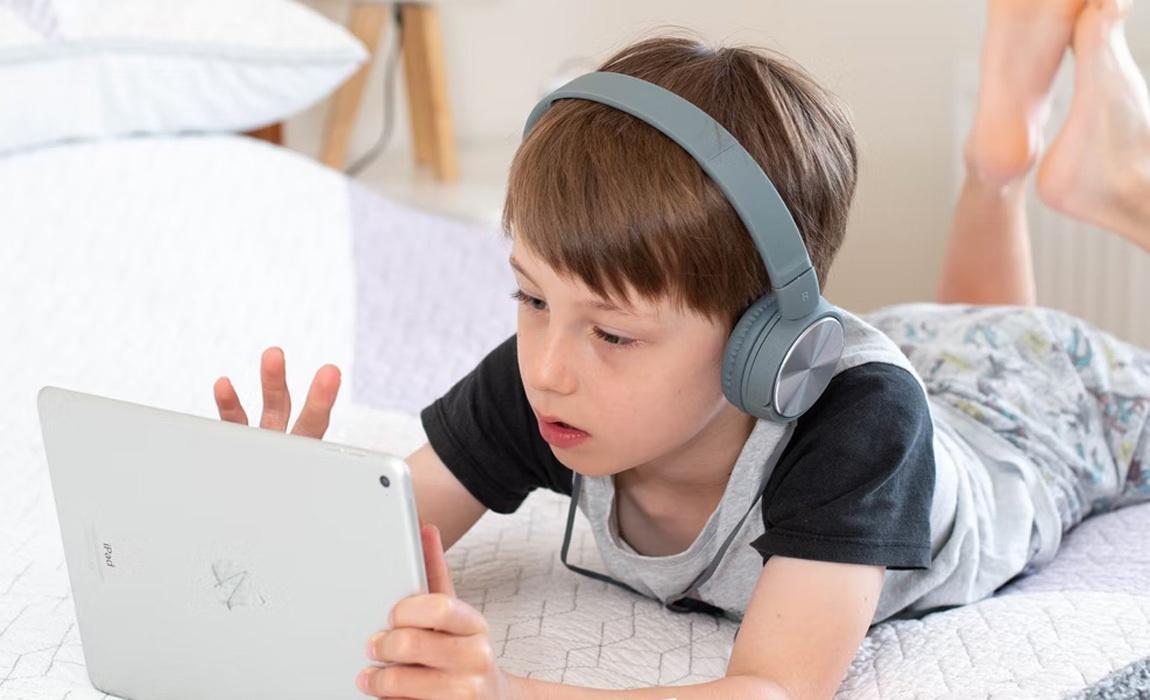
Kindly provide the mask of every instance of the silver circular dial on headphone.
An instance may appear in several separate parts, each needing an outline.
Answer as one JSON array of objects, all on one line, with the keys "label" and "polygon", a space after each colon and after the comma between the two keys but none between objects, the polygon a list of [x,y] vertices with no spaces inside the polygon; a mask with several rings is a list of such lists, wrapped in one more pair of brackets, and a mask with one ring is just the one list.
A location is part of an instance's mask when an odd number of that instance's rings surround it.
[{"label": "silver circular dial on headphone", "polygon": [[777,411],[785,417],[795,417],[805,412],[820,395],[833,376],[844,347],[844,335],[842,325],[838,319],[829,316],[820,319],[806,328],[785,355],[776,378],[773,399]]}]

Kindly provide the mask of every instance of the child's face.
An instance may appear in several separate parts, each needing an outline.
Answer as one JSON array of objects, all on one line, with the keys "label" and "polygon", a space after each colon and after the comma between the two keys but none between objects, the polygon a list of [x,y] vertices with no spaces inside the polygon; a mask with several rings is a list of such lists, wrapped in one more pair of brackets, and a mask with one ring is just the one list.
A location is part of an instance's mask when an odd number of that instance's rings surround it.
[{"label": "child's face", "polygon": [[[720,381],[722,353],[728,335],[725,329],[705,317],[680,312],[668,302],[653,304],[633,295],[633,315],[593,307],[600,300],[581,282],[560,277],[516,238],[510,256],[520,269],[514,270],[520,291],[531,298],[519,306],[517,322],[518,361],[526,395],[536,415],[547,415],[588,432],[589,437],[573,447],[550,446],[561,463],[586,476],[604,476],[669,458],[719,420],[746,420],[723,396]],[[612,337],[606,340],[596,335],[597,330]]]}]

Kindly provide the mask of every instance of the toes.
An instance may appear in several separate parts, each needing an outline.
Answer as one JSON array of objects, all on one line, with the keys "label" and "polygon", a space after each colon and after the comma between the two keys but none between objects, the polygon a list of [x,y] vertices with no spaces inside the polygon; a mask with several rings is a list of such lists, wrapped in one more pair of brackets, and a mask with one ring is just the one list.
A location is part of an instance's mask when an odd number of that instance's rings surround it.
[{"label": "toes", "polygon": [[1132,0],[1104,0],[1103,5],[1104,12],[1110,16],[1116,18],[1120,18],[1127,15],[1132,5]]},{"label": "toes", "polygon": [[1132,6],[1133,0],[1089,0],[1087,6],[1094,9],[1104,17],[1111,20],[1116,20],[1123,19],[1128,13]]},{"label": "toes", "polygon": [[1114,0],[1095,0],[1083,11],[1075,25],[1073,41],[1073,49],[1076,60],[1095,54],[1106,44],[1109,31],[1116,20],[1108,15],[1106,10],[1100,9],[1099,4]]}]

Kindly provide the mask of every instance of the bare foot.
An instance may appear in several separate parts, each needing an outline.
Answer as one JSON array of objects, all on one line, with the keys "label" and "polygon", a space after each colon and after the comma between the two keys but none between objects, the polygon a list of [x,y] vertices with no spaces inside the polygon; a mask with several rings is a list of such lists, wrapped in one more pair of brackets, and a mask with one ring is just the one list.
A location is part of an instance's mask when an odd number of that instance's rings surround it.
[{"label": "bare foot", "polygon": [[985,183],[1002,185],[1024,176],[1037,159],[1042,147],[1042,129],[1050,110],[1051,86],[1071,38],[1077,18],[1087,0],[988,0],[988,23],[982,51],[978,105],[972,130],[964,149],[967,163]]},{"label": "bare foot", "polygon": [[1150,251],[1150,102],[1146,82],[1130,54],[1124,31],[1124,19],[1130,0],[1091,0],[1075,28],[1073,49],[1076,63],[1074,95],[1067,120],[1040,166],[1037,184],[1039,196],[1049,206],[1068,215],[1119,234]]}]

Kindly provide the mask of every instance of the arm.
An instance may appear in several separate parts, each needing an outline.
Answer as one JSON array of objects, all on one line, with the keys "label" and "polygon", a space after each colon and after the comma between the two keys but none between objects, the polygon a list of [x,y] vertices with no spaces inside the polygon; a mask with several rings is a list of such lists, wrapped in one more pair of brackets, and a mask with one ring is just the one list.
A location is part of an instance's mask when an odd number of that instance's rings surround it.
[{"label": "arm", "polygon": [[768,559],[757,582],[732,651],[725,678],[702,684],[619,690],[597,690],[516,677],[515,682],[522,698],[550,700],[613,698],[696,700],[727,698],[825,698],[833,696],[870,625],[881,593],[885,566],[848,564],[792,558],[776,555]]},{"label": "arm", "polygon": [[441,533],[444,549],[448,549],[471,528],[487,510],[459,481],[444,464],[429,443],[426,443],[405,459],[411,470],[414,495],[419,518],[425,523],[435,525]]},{"label": "arm", "polygon": [[[763,567],[736,639],[725,678],[702,684],[618,690],[604,690],[558,684],[512,675],[498,667],[483,615],[455,597],[440,538],[433,528],[425,527],[423,537],[431,593],[403,599],[393,608],[388,628],[370,642],[371,659],[393,663],[390,667],[365,669],[358,680],[362,692],[369,695],[445,697],[463,689],[469,697],[508,700],[549,700],[626,698],[660,700],[790,700],[794,698],[830,697],[835,693],[875,614],[886,568],[878,565],[848,564],[772,555]],[[432,486],[427,490],[437,513],[446,512],[451,498]],[[421,468],[432,485],[437,470]],[[467,526],[468,517],[455,516],[452,520]]]},{"label": "arm", "polygon": [[511,696],[517,700],[606,700],[613,698],[664,700],[785,700],[789,698],[780,686],[768,680],[751,676],[735,676],[729,675],[721,679],[701,684],[644,688],[626,690],[586,688],[532,679],[514,677],[513,684],[518,682],[517,695]]}]

